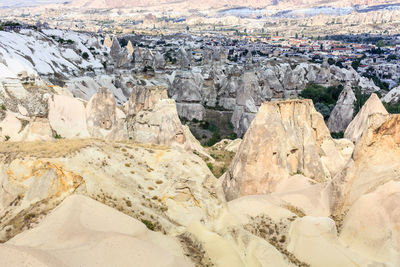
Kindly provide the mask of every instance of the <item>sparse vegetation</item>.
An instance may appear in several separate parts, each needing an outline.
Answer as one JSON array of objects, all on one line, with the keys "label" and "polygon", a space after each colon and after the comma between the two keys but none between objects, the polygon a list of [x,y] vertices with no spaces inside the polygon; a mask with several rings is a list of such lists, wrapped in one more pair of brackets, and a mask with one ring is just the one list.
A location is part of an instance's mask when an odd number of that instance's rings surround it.
[{"label": "sparse vegetation", "polygon": [[2,104],[1,106],[1,110],[6,111],[7,109],[5,104]]},{"label": "sparse vegetation", "polygon": [[213,164],[209,162],[208,164],[207,162],[207,166],[212,172],[213,170]]},{"label": "sparse vegetation", "polygon": [[144,219],[142,219],[141,222],[146,225],[147,228],[152,231],[155,231],[155,226],[151,221]]},{"label": "sparse vegetation", "polygon": [[344,137],[344,133],[342,132],[332,132],[331,134],[332,138],[337,139],[345,138]]}]

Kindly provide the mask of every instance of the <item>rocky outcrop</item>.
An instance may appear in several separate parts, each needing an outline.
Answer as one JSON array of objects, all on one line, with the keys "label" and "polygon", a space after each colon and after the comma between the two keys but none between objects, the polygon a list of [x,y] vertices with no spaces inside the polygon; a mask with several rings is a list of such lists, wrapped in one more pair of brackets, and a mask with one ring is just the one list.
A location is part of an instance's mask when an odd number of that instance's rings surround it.
[{"label": "rocky outcrop", "polygon": [[327,126],[331,132],[339,133],[340,132],[344,132],[352,120],[354,111],[354,103],[356,100],[354,93],[350,85],[346,85],[341,93],[340,92],[339,98],[333,110],[332,111],[327,123]]},{"label": "rocky outcrop", "polygon": [[180,47],[178,51],[177,58],[177,62],[181,69],[190,69],[191,65],[191,55],[186,51],[184,47]]},{"label": "rocky outcrop", "polygon": [[111,48],[113,44],[113,40],[111,40],[110,36],[107,34],[106,34],[103,44],[105,47]]},{"label": "rocky outcrop", "polygon": [[351,122],[346,129],[344,133],[344,137],[356,143],[361,139],[363,133],[368,127],[368,119],[370,115],[374,114],[378,114],[387,115],[388,113],[376,94],[372,94],[362,107],[359,112]]},{"label": "rocky outcrop", "polygon": [[184,127],[179,119],[176,105],[174,100],[168,98],[166,88],[164,87],[150,87],[138,86],[133,89],[130,99],[125,106],[127,117],[128,134],[130,138],[136,141],[145,143],[162,144],[178,148],[182,148],[188,150],[194,150],[209,157],[204,151],[198,141],[194,138],[189,129]]},{"label": "rocky outcrop", "polygon": [[157,51],[154,56],[153,67],[154,70],[164,70],[166,65],[166,62],[163,55],[158,51]]},{"label": "rocky outcrop", "polygon": [[[23,230],[31,228],[30,224],[39,221],[66,197],[74,193],[81,193],[112,207],[120,206],[119,210],[135,218],[149,222],[147,227],[163,232],[175,231],[176,225],[187,226],[193,221],[208,221],[219,214],[221,206],[215,191],[216,180],[202,159],[191,152],[148,144],[139,144],[133,141],[115,142],[96,140],[65,139],[57,142],[17,144],[0,143],[0,215],[0,238],[4,242]],[[29,213],[34,215],[25,218]]]},{"label": "rocky outcrop", "polygon": [[118,140],[126,139],[127,137],[126,132],[124,128],[124,121],[117,121],[117,109],[115,100],[113,95],[110,91],[105,88],[100,88],[98,92],[90,99],[86,106],[86,120],[88,131],[91,136],[96,138]]},{"label": "rocky outcrop", "polygon": [[388,103],[395,104],[400,102],[400,86],[399,86],[390,90],[381,100],[384,102]]},{"label": "rocky outcrop", "polygon": [[129,55],[133,55],[134,53],[134,48],[131,41],[129,40],[127,45],[126,48],[127,46],[127,50],[129,54]]},{"label": "rocky outcrop", "polygon": [[49,113],[48,118],[51,126],[54,131],[62,137],[67,138],[86,138],[90,136],[88,131],[86,119],[86,112],[84,104],[82,101],[71,97],[58,95],[54,95],[49,98]]},{"label": "rocky outcrop", "polygon": [[400,168],[400,151],[399,147],[400,141],[400,115],[393,115],[388,117],[380,114],[376,114],[369,117],[366,123],[367,127],[358,143],[356,145],[351,160],[341,172],[332,181],[329,186],[329,190],[331,190],[331,207],[332,213],[339,216],[346,213],[349,208],[364,194],[371,192],[379,186],[392,180],[397,180],[399,177],[398,171]]},{"label": "rocky outcrop", "polygon": [[177,108],[179,116],[188,120],[198,119],[196,120],[203,120],[205,113],[205,109],[202,103],[201,85],[196,82],[194,78],[176,76],[172,83],[168,92],[169,96],[177,102]]},{"label": "rocky outcrop", "polygon": [[267,102],[262,105],[245,136],[241,145],[226,175],[223,185],[224,191],[228,200],[234,199],[241,196],[253,194],[265,194],[273,192],[278,184],[293,174],[301,174],[318,182],[328,181],[341,170],[346,162],[345,158],[341,155],[324,122],[322,115],[315,111],[311,100],[288,100]]}]

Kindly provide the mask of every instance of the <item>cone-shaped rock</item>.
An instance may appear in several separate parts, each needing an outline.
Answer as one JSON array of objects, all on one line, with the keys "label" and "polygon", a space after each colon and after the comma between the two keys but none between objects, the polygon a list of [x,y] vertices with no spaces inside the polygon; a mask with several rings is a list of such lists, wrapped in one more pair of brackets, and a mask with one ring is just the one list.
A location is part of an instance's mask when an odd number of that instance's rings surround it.
[{"label": "cone-shaped rock", "polygon": [[354,119],[351,122],[346,129],[345,134],[344,132],[344,137],[356,143],[360,140],[364,131],[368,128],[368,117],[373,114],[378,114],[387,115],[388,113],[383,105],[377,95],[373,93],[365,103]]},{"label": "cone-shaped rock", "polygon": [[104,46],[105,46],[109,48],[111,48],[113,43],[113,42],[108,34],[105,36],[104,42]]}]

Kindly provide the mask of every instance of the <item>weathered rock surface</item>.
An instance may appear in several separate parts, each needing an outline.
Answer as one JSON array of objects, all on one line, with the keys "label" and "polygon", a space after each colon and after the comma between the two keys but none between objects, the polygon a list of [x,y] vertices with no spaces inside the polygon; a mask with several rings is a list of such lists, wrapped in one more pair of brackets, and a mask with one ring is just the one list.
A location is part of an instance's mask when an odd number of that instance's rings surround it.
[{"label": "weathered rock surface", "polygon": [[376,114],[368,118],[367,124],[369,125],[362,135],[362,137],[355,147],[354,152],[351,159],[344,169],[333,179],[330,185],[331,193],[331,203],[332,213],[336,215],[344,214],[362,195],[373,191],[379,186],[392,180],[396,180],[399,178],[400,160],[400,152],[399,148],[400,140],[400,115],[395,115],[387,116]]},{"label": "weathered rock surface", "polygon": [[117,109],[115,100],[113,95],[110,91],[105,88],[100,88],[98,92],[90,99],[86,106],[86,120],[88,131],[91,137],[105,139],[120,140],[127,139],[127,135],[126,131],[124,127],[124,121],[117,121]]},{"label": "weathered rock surface", "polygon": [[288,251],[292,252],[298,259],[309,264],[312,266],[329,266],[333,267],[338,266],[367,266],[374,263],[374,262],[346,248],[339,242],[334,221],[332,219],[324,217],[313,217],[305,216],[305,217],[298,219],[292,223],[289,234],[290,238],[290,241],[288,245]]},{"label": "weathered rock surface", "polygon": [[[131,142],[123,143],[76,139],[41,143],[0,143],[1,147],[0,184],[1,182],[0,201],[0,240],[5,241],[22,231],[30,228],[69,195],[79,192],[112,207],[117,207],[121,211],[137,219],[147,221],[150,228],[163,232],[174,232],[177,226],[186,226],[195,221],[201,221],[206,223],[219,214],[221,208],[215,186],[216,180],[203,161],[193,153],[169,148],[165,146],[142,145]],[[19,159],[14,158],[17,154]]]},{"label": "weathered rock surface", "polygon": [[399,214],[400,194],[400,183],[397,181],[392,181],[380,186],[375,190],[362,196],[356,201],[347,214],[343,223],[343,228],[340,235],[340,240],[352,249],[361,254],[367,255],[377,261],[385,263],[388,266],[396,266],[400,264],[400,247],[400,237],[398,229],[400,222]]},{"label": "weathered rock surface", "polygon": [[392,89],[381,99],[383,102],[395,104],[400,102],[400,86],[399,86]]},{"label": "weathered rock surface", "polygon": [[0,246],[0,261],[2,266],[44,266],[109,266],[113,265],[124,266],[132,265],[139,266],[194,266],[184,258],[182,250],[176,240],[148,230],[144,224],[122,213],[88,197],[75,195],[67,198],[35,228],[22,233]]},{"label": "weathered rock surface", "polygon": [[359,112],[351,122],[346,129],[344,133],[344,137],[356,143],[361,139],[363,133],[368,127],[368,119],[370,115],[374,114],[378,114],[387,115],[388,113],[376,94],[372,94],[369,98],[365,103]]},{"label": "weathered rock surface", "polygon": [[50,124],[53,130],[62,137],[69,138],[85,138],[89,137],[89,134],[86,119],[86,112],[85,107],[83,102],[75,98],[70,97],[66,96],[57,95],[53,95],[49,100],[48,107],[49,105],[49,114],[48,116]]},{"label": "weathered rock surface", "polygon": [[318,182],[328,181],[341,170],[346,162],[333,141],[321,115],[314,108],[311,100],[289,100],[285,101],[266,102],[261,107],[256,117],[249,128],[225,178],[223,185],[227,200],[250,194],[265,194],[273,192],[279,182],[294,174],[302,174]]},{"label": "weathered rock surface", "polygon": [[165,87],[149,87],[137,86],[134,89],[129,100],[125,106],[127,117],[128,136],[138,142],[168,145],[177,148],[182,148],[188,150],[195,150],[200,153],[209,156],[204,151],[198,141],[194,138],[189,129],[184,127],[179,119],[176,105],[174,100],[168,99],[167,92]]},{"label": "weathered rock surface", "polygon": [[332,111],[327,123],[327,126],[331,132],[339,133],[340,132],[344,132],[352,120],[354,111],[354,102],[357,100],[352,89],[350,85],[346,85],[341,93],[340,92],[339,98],[333,110]]}]

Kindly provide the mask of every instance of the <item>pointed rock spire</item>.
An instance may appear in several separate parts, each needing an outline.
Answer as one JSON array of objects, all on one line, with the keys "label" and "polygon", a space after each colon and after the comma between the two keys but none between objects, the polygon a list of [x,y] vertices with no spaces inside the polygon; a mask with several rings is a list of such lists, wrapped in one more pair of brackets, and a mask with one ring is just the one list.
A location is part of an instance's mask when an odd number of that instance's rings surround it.
[{"label": "pointed rock spire", "polygon": [[113,42],[112,41],[109,35],[108,34],[105,36],[104,43],[103,42],[104,46],[109,47],[107,48],[111,48]]},{"label": "pointed rock spire", "polygon": [[128,53],[131,55],[133,55],[134,51],[134,48],[130,40],[129,39],[127,46]]},{"label": "pointed rock spire", "polygon": [[117,56],[120,51],[121,51],[121,47],[117,38],[115,37],[114,37],[112,42],[111,51],[111,53],[110,51],[112,57],[113,57]]},{"label": "pointed rock spire", "polygon": [[373,114],[389,115],[388,113],[377,95],[374,92],[365,103],[354,119],[351,122],[348,126],[344,134],[344,137],[356,143],[360,140],[362,136],[364,131],[368,128],[368,117]]}]

